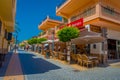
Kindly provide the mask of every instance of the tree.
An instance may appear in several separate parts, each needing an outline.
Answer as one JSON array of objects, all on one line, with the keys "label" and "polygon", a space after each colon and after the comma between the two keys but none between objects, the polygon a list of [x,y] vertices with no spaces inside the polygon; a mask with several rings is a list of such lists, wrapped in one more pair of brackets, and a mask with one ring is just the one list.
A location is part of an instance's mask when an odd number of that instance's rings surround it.
[{"label": "tree", "polygon": [[70,55],[69,57],[70,53],[70,46],[69,42],[72,41],[70,40],[78,37],[80,32],[78,28],[72,27],[67,27],[66,25],[66,27],[57,32],[58,37],[60,41],[65,42],[67,42],[68,43],[67,48],[68,49],[67,52],[67,60],[70,64]]},{"label": "tree", "polygon": [[36,43],[40,44],[44,41],[48,40],[45,38],[30,38],[32,39],[28,40],[28,44],[32,45],[33,44],[38,44]]},{"label": "tree", "polygon": [[25,44],[20,44],[19,46],[21,47],[25,47]]},{"label": "tree", "polygon": [[33,44],[37,44],[37,38],[32,38],[28,40],[28,44],[32,45]]},{"label": "tree", "polygon": [[65,42],[71,41],[70,40],[78,37],[80,33],[79,29],[74,27],[66,27],[57,32],[58,37],[60,41]]},{"label": "tree", "polygon": [[39,38],[37,41],[40,45],[42,42],[48,40],[45,38]]}]

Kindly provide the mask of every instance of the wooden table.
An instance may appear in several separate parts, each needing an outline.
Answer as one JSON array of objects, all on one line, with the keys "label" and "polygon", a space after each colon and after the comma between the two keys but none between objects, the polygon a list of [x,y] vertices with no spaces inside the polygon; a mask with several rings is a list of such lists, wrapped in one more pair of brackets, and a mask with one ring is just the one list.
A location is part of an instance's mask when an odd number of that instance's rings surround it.
[{"label": "wooden table", "polygon": [[92,56],[88,56],[88,57],[90,60],[97,59],[98,59],[98,57]]}]

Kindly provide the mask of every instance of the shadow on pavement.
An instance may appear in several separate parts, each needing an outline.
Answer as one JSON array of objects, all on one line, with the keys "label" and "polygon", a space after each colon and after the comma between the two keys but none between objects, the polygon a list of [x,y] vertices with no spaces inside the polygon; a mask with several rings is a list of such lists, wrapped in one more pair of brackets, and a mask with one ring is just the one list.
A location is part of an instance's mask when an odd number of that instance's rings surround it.
[{"label": "shadow on pavement", "polygon": [[24,52],[26,53],[19,53],[19,56],[22,68],[24,76],[25,75],[34,74],[38,74],[47,72],[51,70],[62,69],[60,67],[45,60],[41,58],[36,56],[36,55],[28,53]]},{"label": "shadow on pavement", "polygon": [[6,55],[5,60],[3,63],[2,67],[0,69],[0,77],[4,77],[9,63],[12,55],[12,52],[10,52]]}]

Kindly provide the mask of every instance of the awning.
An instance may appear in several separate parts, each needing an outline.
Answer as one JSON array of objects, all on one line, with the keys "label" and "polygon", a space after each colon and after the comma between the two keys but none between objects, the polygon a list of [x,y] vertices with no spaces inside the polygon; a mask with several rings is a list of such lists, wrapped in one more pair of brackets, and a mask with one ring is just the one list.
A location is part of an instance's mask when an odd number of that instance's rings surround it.
[{"label": "awning", "polygon": [[60,40],[58,39],[53,40],[55,41],[51,40],[48,40],[41,43],[47,43],[58,42]]},{"label": "awning", "polygon": [[48,40],[43,42],[41,43],[52,43],[52,40]]},{"label": "awning", "polygon": [[72,43],[75,44],[89,44],[102,42],[106,39],[105,38],[99,35],[87,35],[85,36],[76,38],[71,40]]}]

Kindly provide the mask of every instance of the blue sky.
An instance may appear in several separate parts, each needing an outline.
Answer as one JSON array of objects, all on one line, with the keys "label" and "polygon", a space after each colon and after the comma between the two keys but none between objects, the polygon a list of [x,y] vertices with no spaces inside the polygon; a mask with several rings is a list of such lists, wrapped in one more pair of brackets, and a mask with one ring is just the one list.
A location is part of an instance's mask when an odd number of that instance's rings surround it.
[{"label": "blue sky", "polygon": [[65,0],[17,0],[16,16],[16,21],[20,24],[18,25],[21,30],[21,32],[19,32],[18,36],[18,40],[21,41],[29,39],[33,36],[39,35],[37,34],[42,31],[38,30],[38,24],[45,19],[46,16],[49,15],[55,17],[55,18],[60,20],[61,18],[56,16],[55,9],[56,11],[56,6],[58,5],[63,1]]}]

